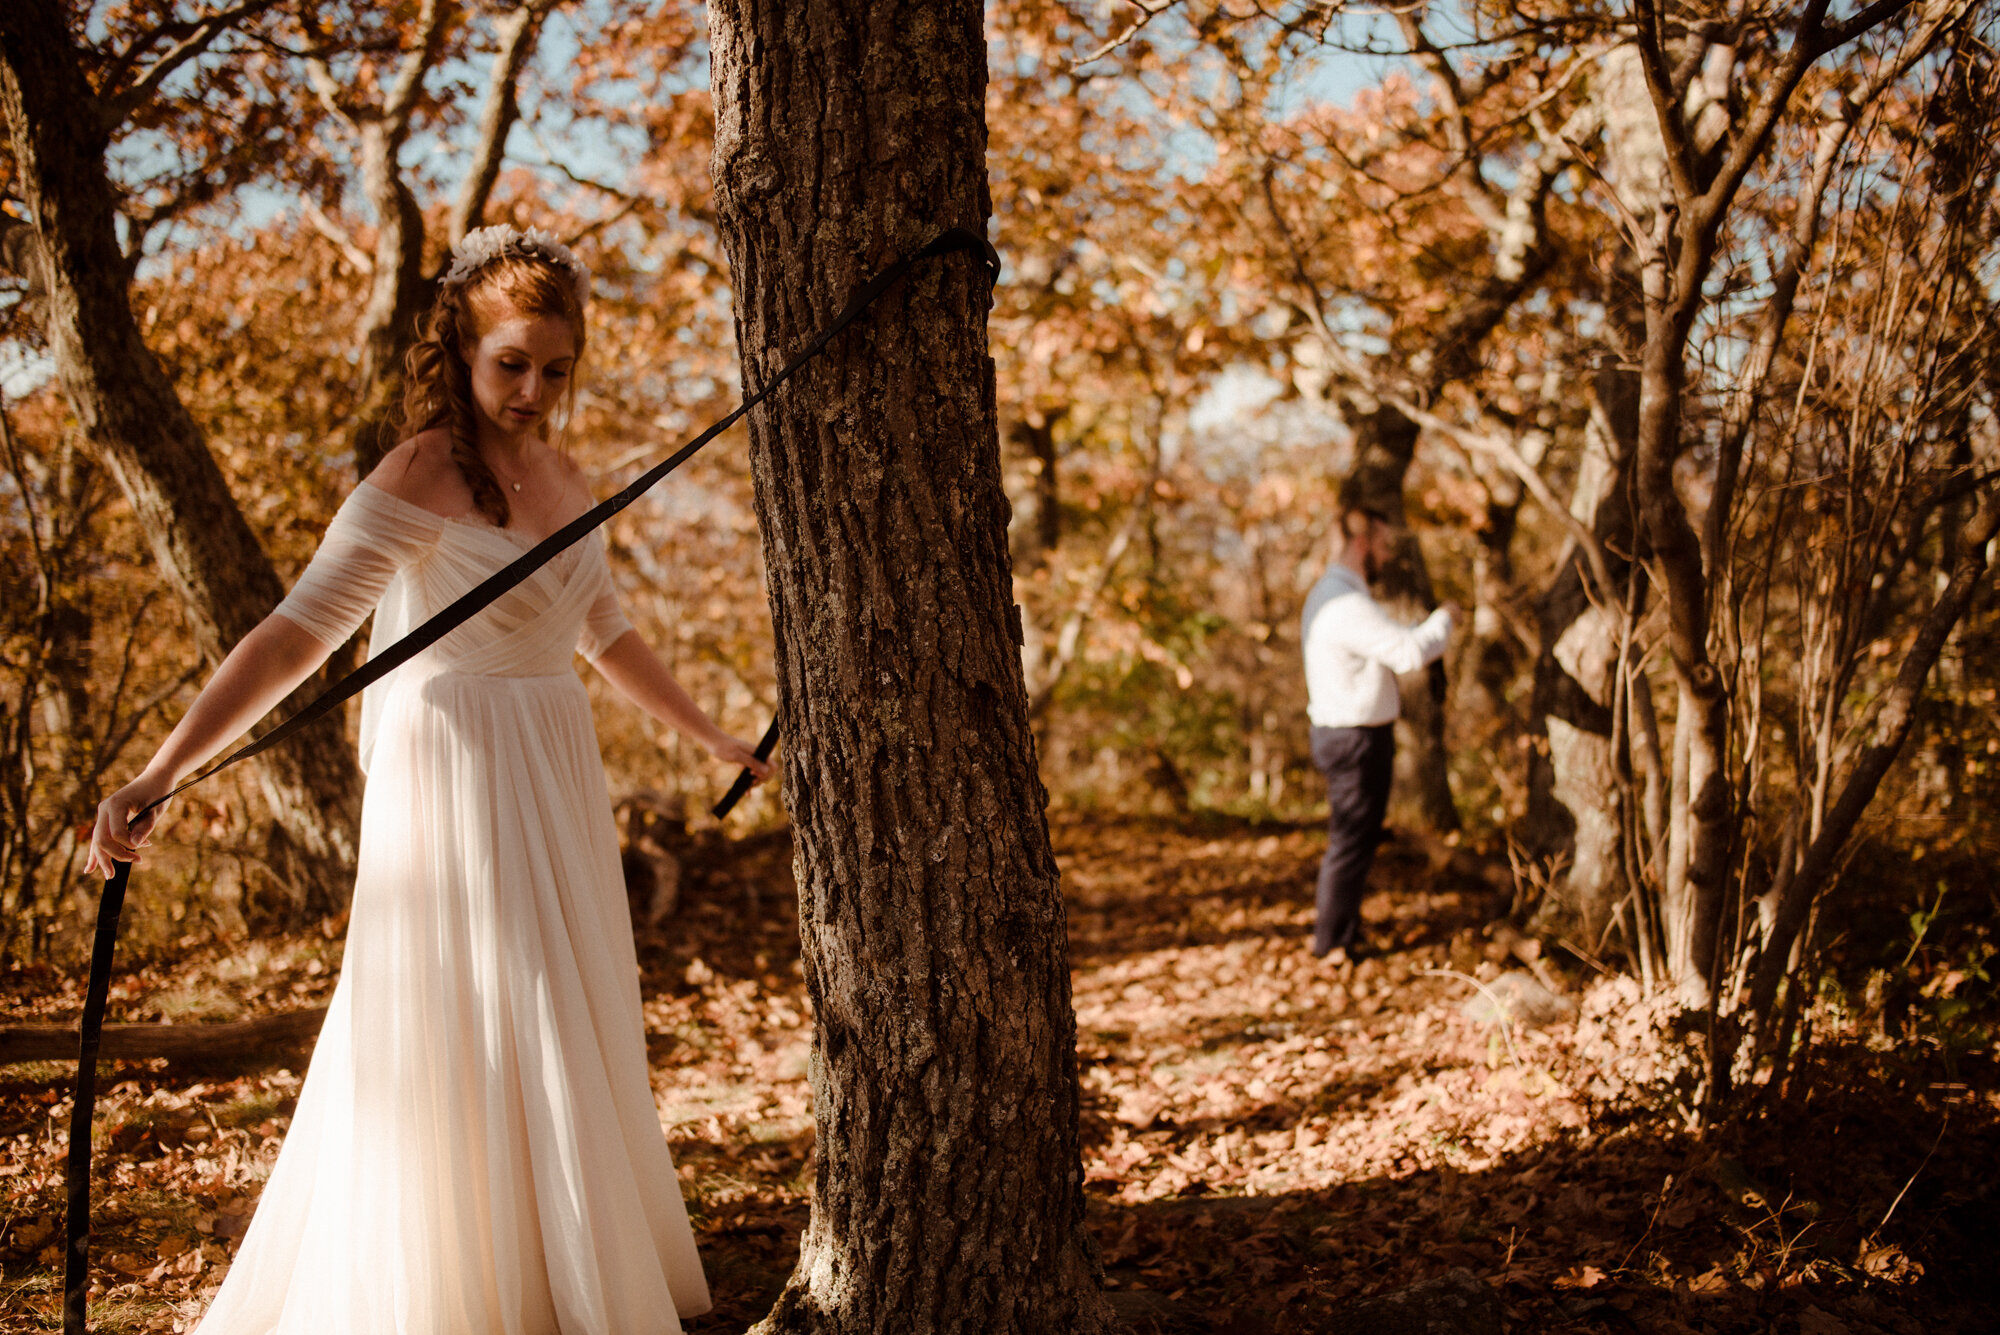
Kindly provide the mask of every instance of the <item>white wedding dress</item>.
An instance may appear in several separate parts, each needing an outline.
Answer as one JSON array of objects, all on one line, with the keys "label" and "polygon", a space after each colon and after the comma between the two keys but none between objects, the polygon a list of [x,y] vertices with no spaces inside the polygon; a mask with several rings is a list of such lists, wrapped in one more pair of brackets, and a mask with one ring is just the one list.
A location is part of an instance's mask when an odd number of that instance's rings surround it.
[{"label": "white wedding dress", "polygon": [[[600,542],[582,542],[366,693],[361,761],[368,772],[354,897],[342,972],[285,1142],[236,1259],[200,1327],[201,1335],[631,1335],[670,1331],[711,1305],[685,1208],[650,1091],[634,950],[614,827],[587,695],[574,670],[573,653],[594,657],[625,631]],[[527,540],[476,518],[446,520],[363,482],[341,508],[308,570],[278,611],[330,645],[343,642],[373,609],[378,649],[522,552]]]}]

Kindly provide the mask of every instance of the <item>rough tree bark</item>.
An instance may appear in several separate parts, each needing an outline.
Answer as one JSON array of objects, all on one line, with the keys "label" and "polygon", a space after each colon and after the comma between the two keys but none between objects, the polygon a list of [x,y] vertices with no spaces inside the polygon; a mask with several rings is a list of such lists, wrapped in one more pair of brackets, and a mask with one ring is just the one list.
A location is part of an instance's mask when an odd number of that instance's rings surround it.
[{"label": "rough tree bark", "polygon": [[[752,458],[778,653],[806,979],[815,1010],[816,1187],[798,1266],[760,1332],[1093,1332],[1113,1329],[1083,1217],[1066,928],[1028,721],[1011,588],[991,363],[985,352],[986,279],[977,262],[958,255],[916,270],[751,422]],[[719,0],[710,7],[717,213],[733,271],[744,381],[756,386],[875,269],[950,224],[984,229],[983,12],[975,0],[911,7],[880,0],[777,4]]]},{"label": "rough tree bark", "polygon": [[[1631,477],[1638,431],[1639,375],[1629,366],[1644,343],[1644,317],[1636,259],[1614,256],[1603,287],[1605,322],[1600,366],[1589,379],[1590,415],[1570,510],[1596,537],[1617,590],[1593,603],[1585,554],[1573,546],[1536,602],[1539,640],[1529,715],[1528,801],[1520,833],[1529,851],[1564,865],[1534,917],[1534,929],[1596,949],[1627,885],[1620,759],[1614,748],[1615,661],[1621,629],[1617,608],[1638,534],[1631,504]],[[1599,57],[1588,95],[1599,145],[1598,163],[1638,226],[1649,227],[1663,199],[1663,147],[1637,50],[1623,45]]]},{"label": "rough tree bark", "polygon": [[[114,116],[87,85],[60,6],[52,0],[13,0],[0,8],[0,103],[11,135],[18,185],[42,248],[47,334],[61,383],[84,432],[122,487],[165,575],[186,607],[201,654],[214,664],[283,597],[283,585],[232,497],[200,431],[141,335],[130,304],[126,265],[117,245],[114,198],[104,164]],[[350,893],[361,774],[337,720],[329,720],[257,761],[262,788],[276,822],[273,850],[307,893],[307,908],[320,912],[344,905]],[[311,697],[323,680],[303,686],[285,710]]]}]

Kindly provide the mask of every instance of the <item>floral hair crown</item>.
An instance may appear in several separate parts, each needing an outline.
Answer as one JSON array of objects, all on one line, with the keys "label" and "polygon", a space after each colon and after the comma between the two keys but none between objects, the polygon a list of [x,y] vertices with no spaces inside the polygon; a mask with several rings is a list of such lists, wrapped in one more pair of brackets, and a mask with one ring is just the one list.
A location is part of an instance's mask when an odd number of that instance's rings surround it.
[{"label": "floral hair crown", "polygon": [[450,265],[439,281],[443,287],[459,286],[468,282],[483,268],[497,259],[508,256],[531,257],[544,260],[568,273],[580,305],[586,303],[590,293],[590,272],[569,248],[550,234],[536,227],[521,230],[502,224],[472,230],[452,248]]}]

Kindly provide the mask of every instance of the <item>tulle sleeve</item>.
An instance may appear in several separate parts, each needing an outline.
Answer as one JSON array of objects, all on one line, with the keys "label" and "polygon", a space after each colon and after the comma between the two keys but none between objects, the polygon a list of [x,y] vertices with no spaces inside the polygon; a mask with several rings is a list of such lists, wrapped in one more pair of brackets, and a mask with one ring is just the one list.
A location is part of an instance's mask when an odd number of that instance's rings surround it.
[{"label": "tulle sleeve", "polygon": [[374,609],[397,572],[421,558],[437,542],[445,520],[366,481],[355,488],[332,520],[311,562],[276,611],[331,647],[344,643]]},{"label": "tulle sleeve", "polygon": [[578,635],[577,651],[593,663],[618,639],[634,628],[622,611],[608,565],[600,545],[596,545],[589,558],[597,567],[596,594]]}]

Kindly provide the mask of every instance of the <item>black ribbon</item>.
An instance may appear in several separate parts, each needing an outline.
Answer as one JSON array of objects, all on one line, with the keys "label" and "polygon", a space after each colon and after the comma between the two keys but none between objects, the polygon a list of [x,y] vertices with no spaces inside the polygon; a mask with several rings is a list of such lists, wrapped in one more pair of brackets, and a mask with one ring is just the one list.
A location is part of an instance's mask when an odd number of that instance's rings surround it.
[{"label": "black ribbon", "polygon": [[[992,245],[972,230],[956,227],[944,230],[923,247],[893,262],[861,286],[836,317],[803,346],[769,382],[683,447],[483,581],[337,683],[277,727],[133,814],[134,825],[179,793],[230,766],[268,750],[300,732],[447,635],[637,499],[764,400],[825,347],[919,261],[959,252],[971,253],[986,266],[989,286],[998,280],[1001,260]],[[75,1080],[67,1170],[67,1233],[63,1329],[66,1335],[86,1333],[91,1150],[97,1060],[118,923],[129,879],[130,862],[117,862],[100,898],[80,1032],[79,1064]],[[746,766],[713,811],[718,818],[727,814],[755,781]],[[768,758],[778,738],[779,722],[775,716],[754,753],[760,761]]]},{"label": "black ribbon", "polygon": [[[712,809],[712,814],[719,819],[727,816],[740,799],[748,792],[755,780],[754,772],[747,767],[742,769],[724,796]],[[754,751],[757,760],[763,761],[768,759],[778,739],[780,728],[780,721],[775,715]]]}]

